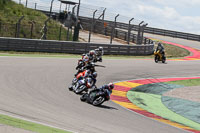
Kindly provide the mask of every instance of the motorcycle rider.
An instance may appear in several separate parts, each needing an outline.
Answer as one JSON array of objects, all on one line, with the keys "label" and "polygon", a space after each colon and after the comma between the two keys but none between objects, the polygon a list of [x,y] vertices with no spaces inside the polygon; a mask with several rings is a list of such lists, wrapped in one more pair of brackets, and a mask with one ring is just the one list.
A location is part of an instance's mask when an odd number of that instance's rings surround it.
[{"label": "motorcycle rider", "polygon": [[94,50],[95,52],[95,57],[94,62],[100,61],[101,63],[102,61],[102,57],[104,53],[103,48],[104,47],[100,47]]},{"label": "motorcycle rider", "polygon": [[77,64],[76,70],[78,70],[76,74],[75,75],[75,76],[79,74],[79,73],[84,71],[84,67],[87,66],[88,62],[89,64],[89,57],[87,56],[83,56],[85,57],[81,57],[83,58],[78,61],[78,66]]},{"label": "motorcycle rider", "polygon": [[95,51],[94,50],[90,50],[89,53],[88,53],[84,56],[88,56],[89,58],[89,62],[93,62],[94,60],[95,55]]},{"label": "motorcycle rider", "polygon": [[158,43],[158,45],[156,49],[156,52],[159,50],[163,57],[165,54],[164,48],[163,45],[160,43]]},{"label": "motorcycle rider", "polygon": [[87,81],[88,85],[87,83],[88,86],[86,87],[91,88],[94,86],[95,86],[97,79],[96,81],[97,73],[98,72],[93,72],[93,73],[88,75]]},{"label": "motorcycle rider", "polygon": [[106,85],[101,86],[103,87],[97,88],[95,89],[90,91],[89,93],[95,90],[96,90],[100,91],[95,95],[97,96],[101,95],[105,95],[106,96],[106,100],[109,100],[110,98],[111,92],[112,94],[112,89],[114,88],[114,84],[112,83],[110,83]]},{"label": "motorcycle rider", "polygon": [[89,70],[84,70],[84,71],[77,74],[74,78],[71,85],[68,87],[70,91],[71,90],[73,89],[73,85],[75,85],[77,81],[87,77],[91,74],[91,71]]}]

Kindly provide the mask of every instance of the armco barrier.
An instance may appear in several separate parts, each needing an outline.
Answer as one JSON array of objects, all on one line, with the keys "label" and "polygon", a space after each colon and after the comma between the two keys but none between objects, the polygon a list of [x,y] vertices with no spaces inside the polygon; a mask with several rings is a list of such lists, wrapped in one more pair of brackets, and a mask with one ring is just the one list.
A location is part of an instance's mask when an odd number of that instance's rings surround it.
[{"label": "armco barrier", "polygon": [[61,41],[43,40],[29,39],[9,38],[0,37],[0,50],[3,51],[14,51],[33,52],[39,52],[58,53],[63,53],[80,54],[88,52],[88,51],[99,47],[100,46],[102,46],[104,49],[104,54],[109,55],[149,55],[153,53],[154,46],[153,44],[145,45],[121,45],[105,44],[87,43],[71,42]]}]

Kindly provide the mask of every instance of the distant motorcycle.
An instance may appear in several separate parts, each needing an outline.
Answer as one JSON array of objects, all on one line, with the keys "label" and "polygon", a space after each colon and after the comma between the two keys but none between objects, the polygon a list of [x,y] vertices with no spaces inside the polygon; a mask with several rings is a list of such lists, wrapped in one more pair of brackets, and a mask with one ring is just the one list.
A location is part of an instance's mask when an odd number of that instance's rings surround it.
[{"label": "distant motorcycle", "polygon": [[99,92],[101,91],[97,90],[94,90],[88,93],[83,94],[80,98],[81,101],[89,103],[95,106],[99,106],[100,105],[106,101],[109,100],[109,95],[101,94],[99,96]]},{"label": "distant motorcycle", "polygon": [[154,58],[155,62],[158,63],[158,61],[162,61],[162,63],[165,63],[166,62],[166,58],[164,54],[161,54],[160,50],[156,51],[155,49],[154,53],[155,57]]}]

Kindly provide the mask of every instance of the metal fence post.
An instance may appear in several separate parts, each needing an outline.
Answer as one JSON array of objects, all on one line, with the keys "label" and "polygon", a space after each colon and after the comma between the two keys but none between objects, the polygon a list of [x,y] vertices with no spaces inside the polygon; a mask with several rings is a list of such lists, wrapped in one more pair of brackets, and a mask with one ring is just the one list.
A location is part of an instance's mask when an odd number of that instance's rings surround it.
[{"label": "metal fence post", "polygon": [[61,39],[61,35],[62,29],[62,25],[60,25],[59,38],[60,41]]},{"label": "metal fence post", "polygon": [[141,44],[141,24],[145,22],[143,21],[141,22],[140,22],[138,26],[139,26],[138,31],[137,40],[137,44]]},{"label": "metal fence post", "polygon": [[119,15],[119,14],[115,16],[114,26],[113,26],[110,40],[110,44],[112,44],[112,39],[114,38],[113,35],[114,33],[115,35],[116,22],[116,20]]},{"label": "metal fence post", "polygon": [[141,36],[140,34],[141,40],[141,45],[143,43],[144,35],[144,31],[145,27],[149,24],[145,23],[147,24],[142,25],[141,30]]},{"label": "metal fence post", "polygon": [[32,39],[33,33],[34,22],[32,20],[31,23],[31,32],[30,39]]},{"label": "metal fence post", "polygon": [[59,13],[61,13],[62,3],[60,0],[60,4]]},{"label": "metal fence post", "polygon": [[69,39],[69,32],[70,28],[68,26],[67,31],[67,42]]},{"label": "metal fence post", "polygon": [[72,14],[76,14],[75,13],[76,4],[72,9]]},{"label": "metal fence post", "polygon": [[102,23],[104,28],[103,33],[104,35],[104,32],[106,36],[106,26],[104,22],[105,15],[106,7],[103,11],[102,18]]},{"label": "metal fence post", "polygon": [[106,8],[103,10],[102,20],[104,24],[104,20]]},{"label": "metal fence post", "polygon": [[37,8],[37,3],[35,3],[35,11]]},{"label": "metal fence post", "polygon": [[128,40],[127,42],[129,45],[130,41],[130,35],[132,27],[131,26],[131,21],[135,18],[131,18],[129,21],[128,30]]},{"label": "metal fence post", "polygon": [[27,9],[28,0],[26,0],[26,7]]},{"label": "metal fence post", "polygon": [[54,0],[52,0],[51,3],[50,11],[49,18],[51,16],[53,3]]},{"label": "metal fence post", "polygon": [[97,11],[96,9],[93,13],[93,16],[91,28],[89,32],[89,35],[88,42],[90,42],[91,36],[91,32],[93,31],[94,23],[95,14]]},{"label": "metal fence post", "polygon": [[0,22],[0,33],[1,31],[2,24],[0,20]]},{"label": "metal fence post", "polygon": [[16,37],[19,38],[20,29],[20,25],[21,21],[24,17],[23,15],[18,21],[16,25],[17,32],[16,33]]},{"label": "metal fence post", "polygon": [[18,25],[17,27],[18,24],[16,22],[15,27],[15,39],[17,36],[17,29]]},{"label": "metal fence post", "polygon": [[79,16],[79,12],[80,8],[81,0],[79,0],[77,11],[77,19]]}]

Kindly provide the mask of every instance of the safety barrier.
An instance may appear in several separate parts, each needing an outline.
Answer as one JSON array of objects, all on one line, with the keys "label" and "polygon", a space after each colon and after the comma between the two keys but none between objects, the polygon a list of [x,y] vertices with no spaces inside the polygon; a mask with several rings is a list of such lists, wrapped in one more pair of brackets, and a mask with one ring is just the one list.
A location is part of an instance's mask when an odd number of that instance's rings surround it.
[{"label": "safety barrier", "polygon": [[153,44],[145,45],[117,45],[91,43],[82,43],[76,42],[62,41],[42,40],[32,39],[28,39],[10,38],[0,37],[0,50],[3,51],[13,51],[32,52],[38,52],[57,53],[65,53],[76,54],[80,54],[88,52],[88,51],[99,47],[100,46],[102,46],[104,49],[104,54],[109,55],[148,55],[152,54],[154,49],[154,45]]}]

